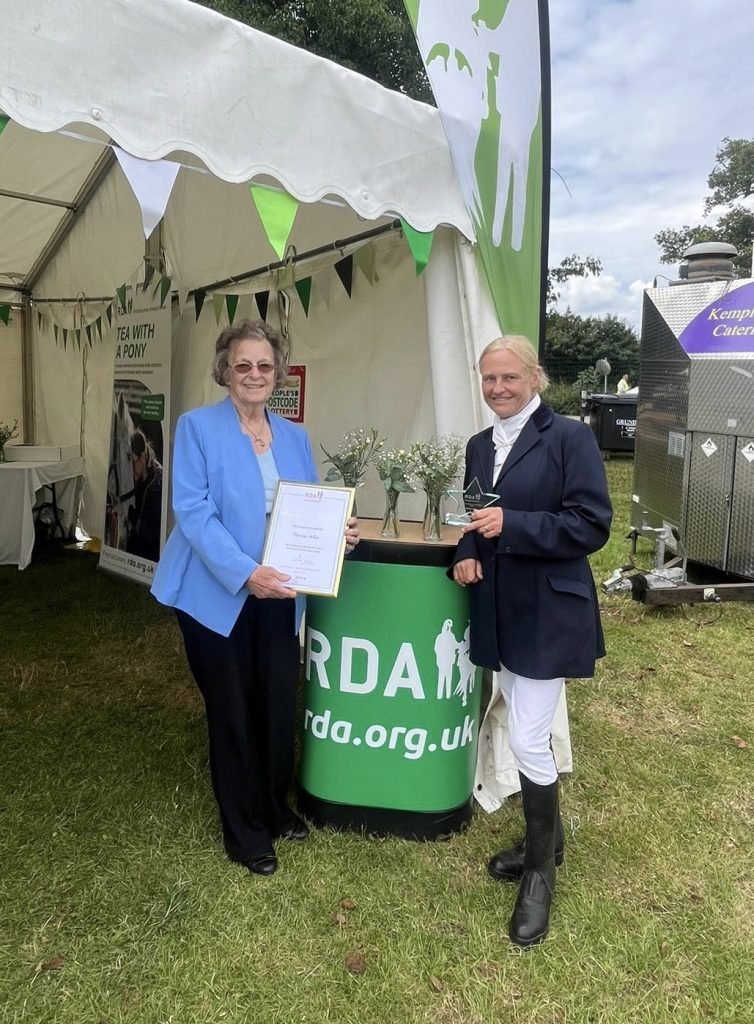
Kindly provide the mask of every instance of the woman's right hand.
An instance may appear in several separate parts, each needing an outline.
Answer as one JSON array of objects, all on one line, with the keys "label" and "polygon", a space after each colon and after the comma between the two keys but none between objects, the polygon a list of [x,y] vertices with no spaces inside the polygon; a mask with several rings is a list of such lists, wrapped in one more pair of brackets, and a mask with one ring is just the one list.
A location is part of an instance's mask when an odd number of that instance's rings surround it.
[{"label": "woman's right hand", "polygon": [[471,558],[468,558],[460,560],[453,565],[453,580],[461,586],[465,586],[476,583],[482,580],[483,574],[481,561]]},{"label": "woman's right hand", "polygon": [[284,599],[296,597],[296,591],[283,586],[291,577],[282,573],[271,567],[260,565],[252,573],[246,582],[247,589],[256,597],[262,599]]}]

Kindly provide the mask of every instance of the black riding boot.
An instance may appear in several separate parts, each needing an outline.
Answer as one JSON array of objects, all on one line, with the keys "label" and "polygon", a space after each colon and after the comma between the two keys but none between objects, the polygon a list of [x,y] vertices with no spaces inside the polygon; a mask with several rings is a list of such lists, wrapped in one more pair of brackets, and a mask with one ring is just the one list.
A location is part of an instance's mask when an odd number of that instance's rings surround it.
[{"label": "black riding boot", "polygon": [[[516,882],[520,880],[524,871],[526,844],[526,834],[510,847],[502,850],[495,854],[488,862],[488,872],[496,881]],[[564,835],[562,819],[558,814],[556,826],[555,845],[555,866],[561,866],[564,860]]]},{"label": "black riding boot", "polygon": [[512,942],[525,947],[541,942],[548,934],[550,908],[555,886],[555,840],[559,815],[558,800],[558,782],[543,786],[534,783],[520,773],[523,808],[526,824],[526,847],[524,855],[524,868],[516,903],[510,923],[509,936]]}]

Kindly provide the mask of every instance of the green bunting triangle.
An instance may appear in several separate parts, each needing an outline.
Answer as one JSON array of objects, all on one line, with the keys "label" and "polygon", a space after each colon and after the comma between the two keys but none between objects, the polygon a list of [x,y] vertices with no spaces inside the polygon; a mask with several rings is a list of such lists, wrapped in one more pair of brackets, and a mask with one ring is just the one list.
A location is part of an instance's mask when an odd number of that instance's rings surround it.
[{"label": "green bunting triangle", "polygon": [[146,291],[153,277],[155,272],[155,268],[150,263],[146,263],[145,266],[143,286],[143,291]]},{"label": "green bunting triangle", "polygon": [[425,269],[429,261],[434,236],[434,232],[420,232],[413,229],[403,218],[399,218],[403,231],[405,237],[415,261],[416,269],[416,276],[419,276]]},{"label": "green bunting triangle", "polygon": [[296,281],[295,286],[297,292],[306,316],[308,317],[311,297],[312,285],[312,276]]},{"label": "green bunting triangle", "polygon": [[95,323],[95,327],[97,331],[100,342],[102,339],[102,318],[101,316],[96,319]]},{"label": "green bunting triangle", "polygon": [[62,329],[63,341],[64,349],[67,347],[68,329],[64,328]]},{"label": "green bunting triangle", "polygon": [[226,297],[226,308],[230,325],[232,325],[237,309],[239,301],[239,296],[237,295],[228,294]]},{"label": "green bunting triangle", "polygon": [[78,328],[73,331],[77,347],[80,351],[81,343],[81,330]]},{"label": "green bunting triangle", "polygon": [[281,261],[283,260],[299,204],[297,200],[287,193],[252,184],[250,190],[253,199],[269,242]]},{"label": "green bunting triangle", "polygon": [[127,286],[125,283],[116,289],[116,294],[119,301],[120,309],[125,311],[126,305],[126,292]]},{"label": "green bunting triangle", "polygon": [[160,303],[161,307],[164,305],[165,301],[171,290],[171,278],[162,276],[160,283]]},{"label": "green bunting triangle", "polygon": [[91,347],[92,343],[92,325],[90,324],[85,326],[85,330],[89,347]]},{"label": "green bunting triangle", "polygon": [[10,316],[11,309],[10,305],[0,305],[0,318],[6,326],[8,325]]},{"label": "green bunting triangle", "polygon": [[217,292],[212,298],[216,322],[217,326],[219,324],[225,300],[225,295]]},{"label": "green bunting triangle", "polygon": [[10,118],[4,115],[0,115],[0,134],[1,134],[9,122]]},{"label": "green bunting triangle", "polygon": [[55,342],[57,345],[59,342],[59,327],[57,324],[53,324],[53,330]]},{"label": "green bunting triangle", "polygon": [[206,291],[202,289],[196,289],[194,292],[195,314],[197,322],[200,316],[206,296]]},{"label": "green bunting triangle", "polygon": [[112,324],[113,308],[111,304],[107,306],[107,307],[105,312],[109,328]]}]

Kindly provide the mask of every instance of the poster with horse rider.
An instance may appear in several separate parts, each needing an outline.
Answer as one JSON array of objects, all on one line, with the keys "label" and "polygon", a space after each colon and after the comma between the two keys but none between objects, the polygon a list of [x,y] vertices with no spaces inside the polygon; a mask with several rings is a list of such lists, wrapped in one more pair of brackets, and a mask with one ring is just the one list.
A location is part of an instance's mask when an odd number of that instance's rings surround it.
[{"label": "poster with horse rider", "polygon": [[163,480],[163,468],[169,461],[169,413],[171,337],[170,309],[156,305],[138,309],[129,290],[118,297],[115,322],[115,358],[106,504],[100,567],[124,576],[150,584],[165,540],[167,521],[167,479]]}]

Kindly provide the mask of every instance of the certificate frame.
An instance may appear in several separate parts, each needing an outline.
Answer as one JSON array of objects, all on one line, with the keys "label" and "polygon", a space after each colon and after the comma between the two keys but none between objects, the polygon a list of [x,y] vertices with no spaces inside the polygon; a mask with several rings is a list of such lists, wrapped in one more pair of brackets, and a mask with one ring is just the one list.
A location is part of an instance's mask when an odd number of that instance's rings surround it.
[{"label": "certificate frame", "polygon": [[292,577],[285,585],[299,593],[315,596],[337,597],[341,576],[346,543],[345,528],[353,509],[355,489],[350,487],[279,480],[270,516],[261,564],[274,568]]}]

